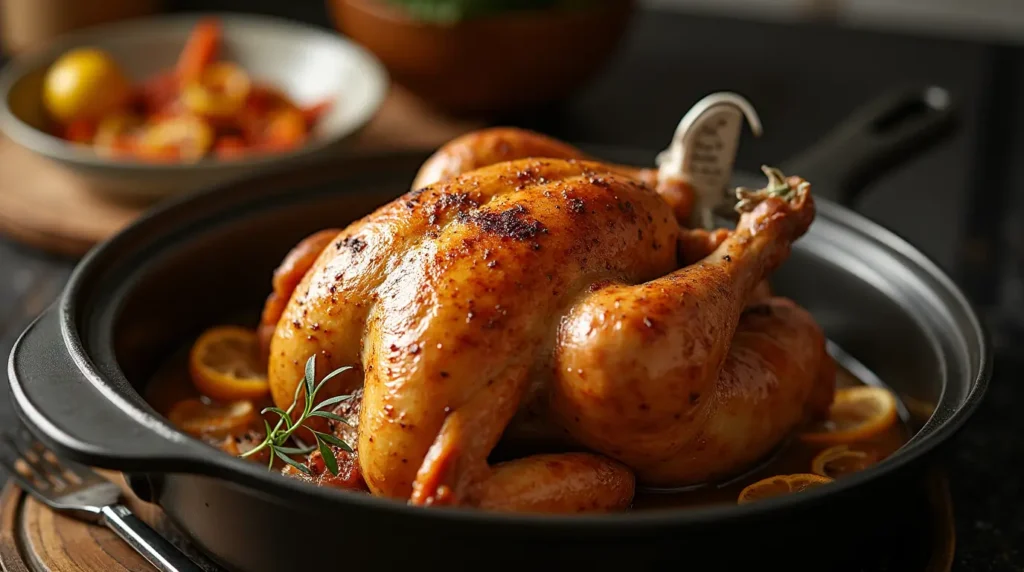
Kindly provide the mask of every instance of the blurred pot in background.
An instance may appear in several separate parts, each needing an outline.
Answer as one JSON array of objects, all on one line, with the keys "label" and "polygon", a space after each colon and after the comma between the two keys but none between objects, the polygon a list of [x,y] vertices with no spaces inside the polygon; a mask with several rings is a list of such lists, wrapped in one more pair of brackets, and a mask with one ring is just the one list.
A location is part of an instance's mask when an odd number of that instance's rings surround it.
[{"label": "blurred pot in background", "polygon": [[0,40],[5,54],[14,55],[43,45],[52,39],[67,32],[92,25],[156,13],[162,8],[163,0],[0,0]]},{"label": "blurred pot in background", "polygon": [[630,0],[326,0],[337,29],[370,50],[381,59],[395,81],[436,107],[461,115],[505,112],[543,104],[568,96],[596,74],[609,59],[627,29],[634,2]]}]

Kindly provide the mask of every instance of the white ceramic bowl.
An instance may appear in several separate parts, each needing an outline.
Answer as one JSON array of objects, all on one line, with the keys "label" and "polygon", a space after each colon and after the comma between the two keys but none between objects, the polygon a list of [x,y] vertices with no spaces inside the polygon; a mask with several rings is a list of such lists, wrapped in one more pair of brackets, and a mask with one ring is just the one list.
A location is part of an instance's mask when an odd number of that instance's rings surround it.
[{"label": "white ceramic bowl", "polygon": [[[168,15],[135,19],[84,29],[65,36],[42,49],[24,54],[11,61],[0,74],[0,128],[14,142],[70,169],[87,180],[89,188],[121,198],[151,200],[222,183],[265,169],[283,168],[337,151],[341,143],[361,129],[379,110],[388,89],[388,74],[375,55],[331,31],[270,17],[227,13]],[[134,82],[173,66],[197,20],[209,16],[219,17],[223,28],[222,57],[239,63],[254,79],[274,85],[300,104],[310,104],[330,97],[335,103],[318,124],[310,141],[299,150],[232,160],[205,159],[190,164],[157,164],[101,156],[87,146],[73,144],[40,130],[45,118],[41,94],[42,80],[48,66],[67,50],[82,46],[93,46],[109,51]]]}]

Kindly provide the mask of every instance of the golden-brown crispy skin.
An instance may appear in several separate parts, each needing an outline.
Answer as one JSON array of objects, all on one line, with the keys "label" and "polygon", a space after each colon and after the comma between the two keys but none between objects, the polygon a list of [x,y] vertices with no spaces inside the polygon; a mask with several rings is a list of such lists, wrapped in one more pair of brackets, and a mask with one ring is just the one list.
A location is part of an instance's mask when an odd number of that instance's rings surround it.
[{"label": "golden-brown crispy skin", "polygon": [[[597,159],[572,146],[547,136],[525,129],[506,127],[493,127],[470,132],[452,140],[437,150],[421,167],[414,180],[412,188],[417,189],[434,183],[447,181],[463,173],[501,162],[527,158],[544,158],[597,161]],[[657,191],[670,206],[680,222],[688,220],[694,199],[692,187],[681,181],[669,181],[659,184],[657,170],[616,164],[604,162],[605,170],[634,178]]]},{"label": "golden-brown crispy skin", "polygon": [[438,182],[445,182],[461,174],[483,167],[506,161],[528,158],[576,159],[593,160],[579,149],[544,135],[532,131],[514,128],[495,127],[471,132],[458,137],[448,142],[423,163],[412,184],[413,190]]},{"label": "golden-brown crispy skin", "polygon": [[[269,379],[276,405],[288,407],[309,354],[319,355],[319,375],[346,364],[358,367],[324,388],[323,397],[364,386],[358,442],[361,471],[371,492],[420,504],[467,504],[502,510],[567,511],[624,509],[632,498],[633,480],[661,484],[685,484],[716,478],[741,470],[778,443],[803,420],[828,411],[835,373],[820,330],[807,313],[788,300],[770,297],[763,281],[788,255],[790,244],[805,232],[814,215],[813,200],[803,186],[790,201],[770,197],[742,218],[735,232],[683,230],[665,196],[629,172],[593,161],[549,158],[501,161],[417,188],[352,225],[330,240],[296,285],[270,339]],[[486,459],[512,420],[529,409],[582,445],[600,454],[536,455],[491,467]],[[473,157],[441,173],[489,161]]]},{"label": "golden-brown crispy skin", "polygon": [[608,461],[600,456],[582,453],[536,455],[495,465],[492,475],[473,494],[473,504],[484,509],[500,511],[554,513],[605,512],[620,510],[631,505],[635,486],[633,473],[624,465]]},{"label": "golden-brown crispy skin", "polygon": [[340,233],[341,229],[327,229],[317,232],[304,239],[292,248],[275,271],[272,282],[272,291],[265,302],[258,331],[258,335],[261,351],[265,358],[269,358],[269,344],[286,306],[295,288],[333,238]]},{"label": "golden-brown crispy skin", "polygon": [[364,412],[379,411],[374,418],[364,416],[361,443],[366,477],[374,492],[430,504],[442,485],[454,491],[457,499],[487,469],[485,460],[529,388],[528,383],[551,375],[544,356],[550,356],[558,319],[585,289],[606,280],[644,281],[674,269],[678,229],[666,204],[652,191],[630,179],[600,172],[600,165],[549,160],[526,160],[499,164],[472,172],[459,180],[461,188],[501,188],[488,203],[467,210],[408,252],[403,263],[381,284],[379,301],[369,319],[365,350],[367,374]]}]

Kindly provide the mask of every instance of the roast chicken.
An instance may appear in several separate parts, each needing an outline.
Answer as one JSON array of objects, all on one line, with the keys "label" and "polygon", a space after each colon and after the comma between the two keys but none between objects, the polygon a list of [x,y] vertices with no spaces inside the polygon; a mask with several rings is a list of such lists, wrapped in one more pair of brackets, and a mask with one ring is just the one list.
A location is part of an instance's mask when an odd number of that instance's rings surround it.
[{"label": "roast chicken", "polygon": [[[460,137],[437,151],[423,166],[408,193],[343,229],[326,229],[297,244],[277,270],[260,329],[274,402],[283,409],[291,405],[308,356],[317,355],[318,376],[342,366],[358,366],[332,379],[319,395],[326,397],[362,389],[357,449],[359,466],[370,492],[420,505],[461,505],[503,510],[551,512],[611,511],[628,507],[638,484],[673,487],[724,479],[756,463],[802,424],[828,414],[836,373],[821,330],[807,311],[788,299],[771,295],[765,281],[815,219],[809,183],[768,168],[766,188],[743,191],[735,230],[686,229],[693,199],[684,181],[658,181],[657,171],[605,163],[548,137],[518,129],[490,129]],[[492,465],[487,460],[500,440],[521,434],[539,435],[566,444],[565,451],[533,454]]]}]

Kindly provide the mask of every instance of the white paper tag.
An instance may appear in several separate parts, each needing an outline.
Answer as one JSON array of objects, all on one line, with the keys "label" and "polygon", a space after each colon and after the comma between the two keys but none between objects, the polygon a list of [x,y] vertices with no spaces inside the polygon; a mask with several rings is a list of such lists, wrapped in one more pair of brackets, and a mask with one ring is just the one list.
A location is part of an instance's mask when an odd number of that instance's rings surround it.
[{"label": "white paper tag", "polygon": [[683,180],[691,186],[696,194],[691,216],[690,227],[714,228],[714,209],[729,197],[727,189],[730,182],[744,119],[749,123],[755,136],[760,136],[762,131],[760,121],[752,105],[740,95],[729,92],[719,92],[706,96],[691,108],[679,123],[670,146],[657,157],[660,181]]}]

